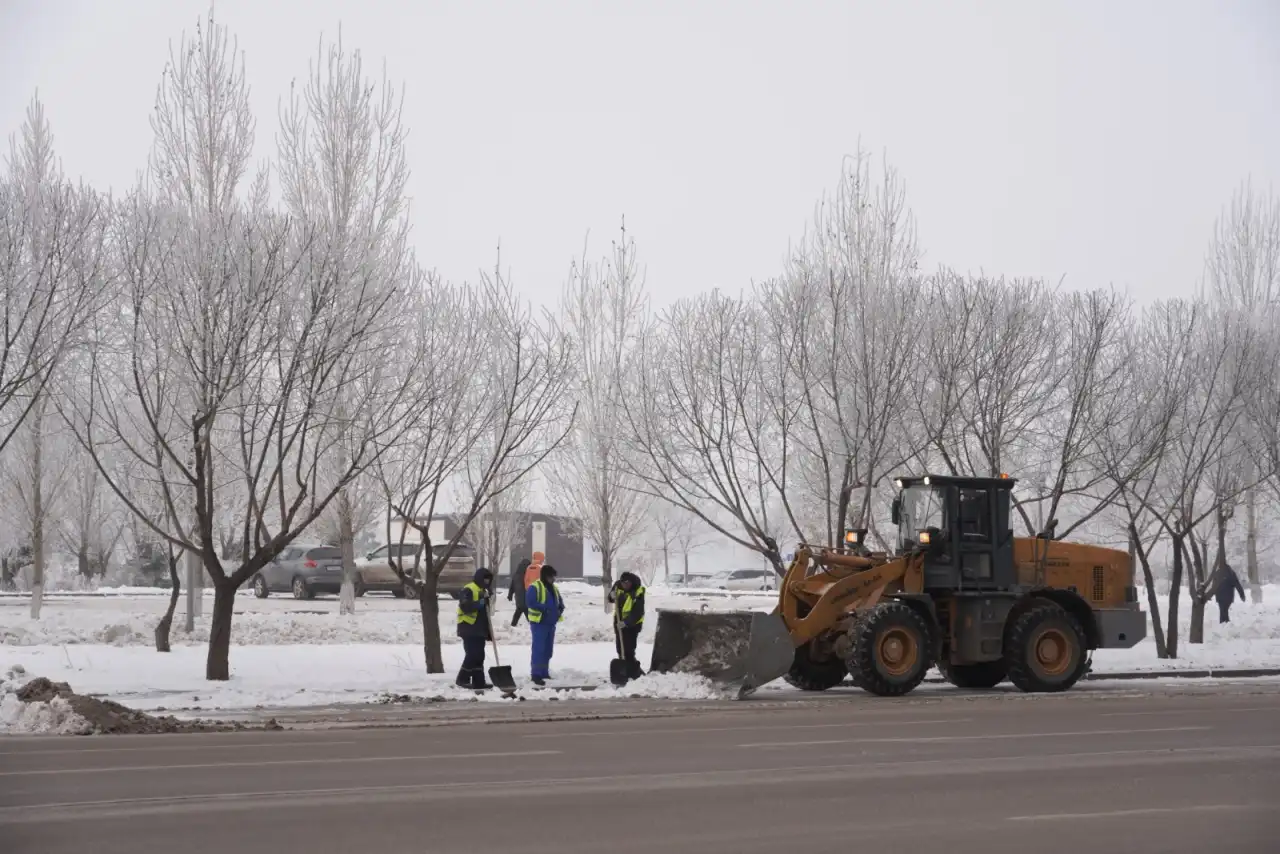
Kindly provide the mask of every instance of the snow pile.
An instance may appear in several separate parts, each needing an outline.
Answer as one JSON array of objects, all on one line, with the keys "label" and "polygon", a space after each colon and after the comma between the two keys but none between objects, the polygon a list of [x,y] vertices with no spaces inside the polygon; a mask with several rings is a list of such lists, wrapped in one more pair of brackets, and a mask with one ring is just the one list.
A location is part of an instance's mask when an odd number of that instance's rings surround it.
[{"label": "snow pile", "polygon": [[656,699],[711,700],[726,699],[737,694],[722,688],[706,678],[686,673],[648,673],[642,677],[621,687],[610,685],[593,693],[596,698],[639,698]]},{"label": "snow pile", "polygon": [[47,701],[26,701],[20,698],[20,691],[32,681],[22,666],[16,666],[9,669],[0,680],[0,733],[13,734],[86,734],[92,731],[92,726],[86,719],[77,714],[68,701],[61,697],[54,697]]}]

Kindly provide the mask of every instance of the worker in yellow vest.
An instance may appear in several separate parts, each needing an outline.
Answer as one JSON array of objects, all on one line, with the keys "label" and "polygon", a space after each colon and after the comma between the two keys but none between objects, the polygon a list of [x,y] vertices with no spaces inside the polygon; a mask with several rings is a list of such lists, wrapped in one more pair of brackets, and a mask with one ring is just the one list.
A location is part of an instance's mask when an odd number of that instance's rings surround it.
[{"label": "worker in yellow vest", "polygon": [[458,596],[457,617],[457,635],[463,642],[464,658],[455,683],[461,687],[482,690],[492,687],[485,681],[484,669],[486,645],[491,636],[491,627],[488,607],[493,574],[488,568],[480,568],[475,571],[473,580],[464,585]]},{"label": "worker in yellow vest", "polygon": [[531,677],[535,684],[542,685],[550,678],[549,665],[554,649],[554,640],[556,625],[563,618],[564,601],[555,583],[557,573],[553,566],[543,565],[539,577],[528,587],[526,593],[527,616],[532,634]]},{"label": "worker in yellow vest", "polygon": [[642,581],[635,573],[623,572],[609,593],[609,601],[613,602],[615,607],[615,641],[618,655],[625,663],[627,680],[640,677],[643,673],[636,655],[637,642],[643,626],[645,611],[645,589]]}]

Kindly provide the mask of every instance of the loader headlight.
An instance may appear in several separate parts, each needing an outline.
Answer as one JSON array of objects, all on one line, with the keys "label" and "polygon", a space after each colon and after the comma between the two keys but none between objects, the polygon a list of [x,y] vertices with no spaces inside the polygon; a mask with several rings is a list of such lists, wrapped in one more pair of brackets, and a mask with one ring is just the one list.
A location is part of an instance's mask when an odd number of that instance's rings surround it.
[{"label": "loader headlight", "polygon": [[931,544],[931,535],[929,531],[922,531],[918,533],[918,542],[922,545],[927,545]]}]

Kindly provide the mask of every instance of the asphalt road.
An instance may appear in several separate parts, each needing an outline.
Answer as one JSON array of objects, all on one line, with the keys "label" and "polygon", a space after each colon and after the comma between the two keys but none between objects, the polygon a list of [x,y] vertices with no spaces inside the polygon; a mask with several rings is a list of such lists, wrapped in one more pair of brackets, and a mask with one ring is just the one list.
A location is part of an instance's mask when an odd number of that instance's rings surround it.
[{"label": "asphalt road", "polygon": [[878,702],[747,705],[648,718],[138,737],[0,739],[0,850],[9,854],[182,854],[467,852],[520,852],[524,854],[829,851],[1076,854],[1204,852],[1276,852],[1280,835],[1280,692],[1239,692],[1219,691],[1146,695],[1088,693],[1012,701],[961,693],[922,703]]}]

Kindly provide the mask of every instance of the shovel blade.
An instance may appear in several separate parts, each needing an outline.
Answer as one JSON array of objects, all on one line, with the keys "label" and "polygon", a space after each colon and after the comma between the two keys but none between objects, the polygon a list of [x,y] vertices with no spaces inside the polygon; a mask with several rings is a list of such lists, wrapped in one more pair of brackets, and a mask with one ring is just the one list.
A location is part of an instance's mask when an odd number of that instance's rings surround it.
[{"label": "shovel blade", "polygon": [[488,668],[488,672],[490,681],[495,687],[504,692],[515,692],[517,688],[513,678],[512,671],[510,666],[496,666]]}]

